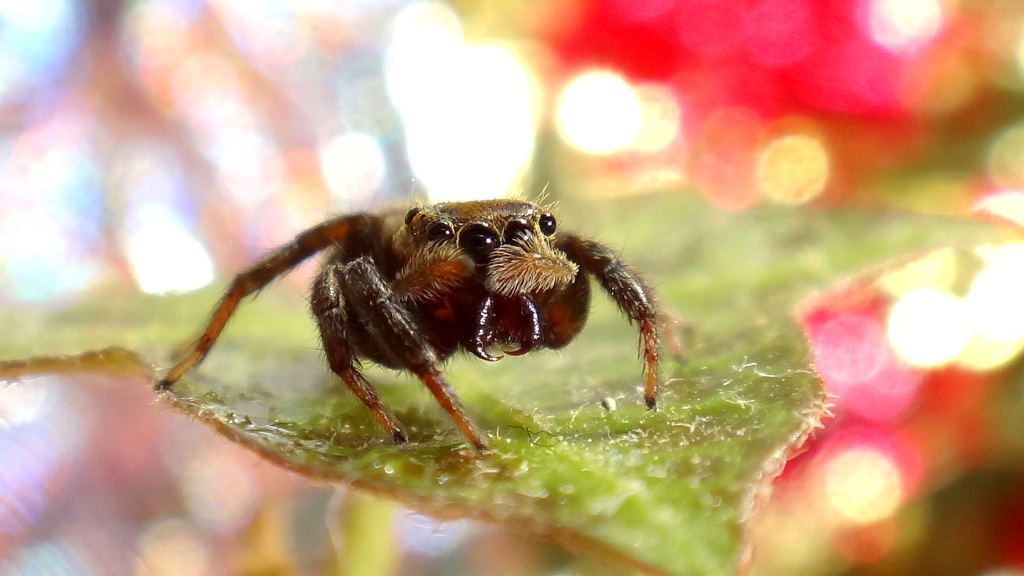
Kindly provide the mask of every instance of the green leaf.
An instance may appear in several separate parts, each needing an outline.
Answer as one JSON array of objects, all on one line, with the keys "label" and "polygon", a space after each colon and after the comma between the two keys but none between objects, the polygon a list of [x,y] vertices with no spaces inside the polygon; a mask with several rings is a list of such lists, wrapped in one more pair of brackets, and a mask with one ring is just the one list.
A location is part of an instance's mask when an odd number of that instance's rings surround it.
[{"label": "green leaf", "polygon": [[[485,432],[493,453],[482,457],[467,449],[454,425],[421,385],[406,375],[367,366],[365,373],[409,432],[410,443],[395,447],[366,411],[327,370],[303,293],[278,286],[243,306],[205,363],[159,400],[205,422],[229,438],[307,476],[342,481],[441,517],[465,516],[507,522],[650,573],[728,574],[749,554],[744,525],[787,458],[818,425],[826,409],[823,391],[812,369],[807,343],[794,317],[794,306],[817,290],[883,258],[926,247],[996,237],[994,226],[937,217],[817,212],[804,209],[765,208],[737,214],[719,212],[690,197],[679,195],[597,207],[562,204],[559,219],[565,228],[588,232],[623,250],[624,258],[652,278],[665,305],[692,323],[685,366],[667,360],[658,412],[645,410],[639,389],[641,378],[635,332],[599,293],[586,332],[562,351],[544,351],[491,364],[462,356],[451,361],[445,370],[474,420]],[[220,294],[215,289],[178,297],[111,295],[57,310],[20,308],[1,310],[0,358],[37,358],[0,362],[0,378],[9,380],[43,372],[134,371],[168,367],[171,350],[195,333]],[[78,356],[54,357],[110,345],[118,347]]]}]

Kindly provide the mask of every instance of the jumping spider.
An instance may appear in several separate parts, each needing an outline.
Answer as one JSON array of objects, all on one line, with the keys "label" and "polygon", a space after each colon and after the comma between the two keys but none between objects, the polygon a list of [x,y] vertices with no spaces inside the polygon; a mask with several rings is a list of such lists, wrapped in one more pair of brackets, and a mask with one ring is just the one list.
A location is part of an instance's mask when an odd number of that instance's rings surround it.
[{"label": "jumping spider", "polygon": [[645,378],[644,400],[650,409],[656,407],[659,355],[659,312],[650,287],[607,246],[569,234],[556,236],[556,219],[550,212],[525,201],[494,200],[434,204],[402,211],[344,215],[319,224],[299,234],[293,241],[271,252],[235,278],[201,334],[155,388],[169,390],[182,375],[205,357],[240,301],[312,255],[330,249],[330,254],[312,286],[311,306],[331,370],[338,374],[398,444],[407,440],[396,418],[385,408],[373,386],[357,370],[357,358],[365,358],[390,368],[411,371],[425,384],[471,444],[482,452],[487,446],[440,370],[440,363],[461,347],[486,361],[497,361],[496,348],[510,355],[520,355],[539,348],[561,348],[580,332],[587,318],[590,296],[589,275],[593,275],[639,330]]}]

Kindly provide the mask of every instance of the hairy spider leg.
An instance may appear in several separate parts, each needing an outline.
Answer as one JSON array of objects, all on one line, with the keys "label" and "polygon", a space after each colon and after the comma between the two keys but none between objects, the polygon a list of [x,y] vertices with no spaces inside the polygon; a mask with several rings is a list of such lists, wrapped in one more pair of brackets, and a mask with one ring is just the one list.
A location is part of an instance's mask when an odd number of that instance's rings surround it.
[{"label": "hairy spider leg", "polygon": [[307,258],[336,244],[344,245],[349,237],[370,236],[380,225],[379,218],[365,214],[354,214],[328,220],[297,235],[294,240],[270,253],[243,272],[236,276],[215,309],[205,329],[159,383],[154,387],[158,390],[168,390],[188,370],[202,361],[211,348],[241,300],[264,287],[277,277],[287,272]]},{"label": "hairy spider leg", "polygon": [[594,276],[631,322],[636,322],[639,330],[645,377],[644,399],[648,408],[656,409],[659,372],[659,348],[658,325],[660,316],[651,289],[638,274],[620,260],[612,249],[599,243],[569,235],[561,239],[558,246],[572,260],[588,273]]},{"label": "hairy spider leg", "polygon": [[[357,318],[351,318],[350,322],[358,322],[374,342],[378,351],[390,355],[387,364],[408,369],[417,375],[453,420],[466,439],[479,451],[484,452],[487,447],[453,390],[437,367],[441,360],[434,346],[427,338],[428,331],[423,328],[414,313],[395,295],[370,258],[363,257],[330,270],[339,270],[339,283],[342,294],[349,305],[348,310]],[[324,341],[325,347],[330,347],[332,343]]]},{"label": "hairy spider leg", "polygon": [[376,420],[392,437],[395,443],[405,443],[407,438],[398,421],[385,407],[375,389],[354,366],[354,357],[348,339],[347,328],[348,324],[342,287],[343,277],[343,265],[338,263],[327,264],[313,283],[311,299],[311,307],[317,322],[330,369],[340,377],[359,400],[369,409]]}]

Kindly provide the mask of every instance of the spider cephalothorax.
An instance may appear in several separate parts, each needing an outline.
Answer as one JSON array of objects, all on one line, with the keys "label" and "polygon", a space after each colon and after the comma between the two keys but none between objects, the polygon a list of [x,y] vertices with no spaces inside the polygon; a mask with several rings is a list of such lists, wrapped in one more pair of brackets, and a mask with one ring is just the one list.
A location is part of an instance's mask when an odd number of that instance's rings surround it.
[{"label": "spider cephalothorax", "polygon": [[311,301],[329,364],[397,442],[407,441],[403,430],[356,367],[358,357],[417,374],[467,438],[479,451],[487,447],[439,369],[441,361],[461,348],[489,361],[497,361],[502,354],[519,355],[534,349],[563,347],[583,328],[589,308],[590,288],[588,277],[593,275],[632,322],[638,324],[645,369],[645,400],[650,409],[656,406],[658,367],[658,310],[647,284],[606,246],[569,234],[557,233],[557,222],[551,212],[525,201],[493,200],[428,205],[401,211],[344,215],[310,228],[236,277],[199,338],[157,386],[165,390],[206,355],[240,300],[312,255],[325,250],[332,250],[313,285]]}]

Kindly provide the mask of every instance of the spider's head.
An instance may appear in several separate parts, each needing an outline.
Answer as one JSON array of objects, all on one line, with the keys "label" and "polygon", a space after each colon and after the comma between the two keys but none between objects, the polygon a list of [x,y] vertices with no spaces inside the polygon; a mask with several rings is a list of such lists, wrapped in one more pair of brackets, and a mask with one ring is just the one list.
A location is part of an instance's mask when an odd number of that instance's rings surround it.
[{"label": "spider's head", "polygon": [[490,200],[439,204],[411,209],[406,215],[404,228],[413,244],[424,251],[457,250],[462,256],[472,259],[488,291],[505,296],[540,293],[571,284],[578,274],[578,266],[553,245],[557,224],[555,218],[550,212],[527,202],[511,200]]}]

